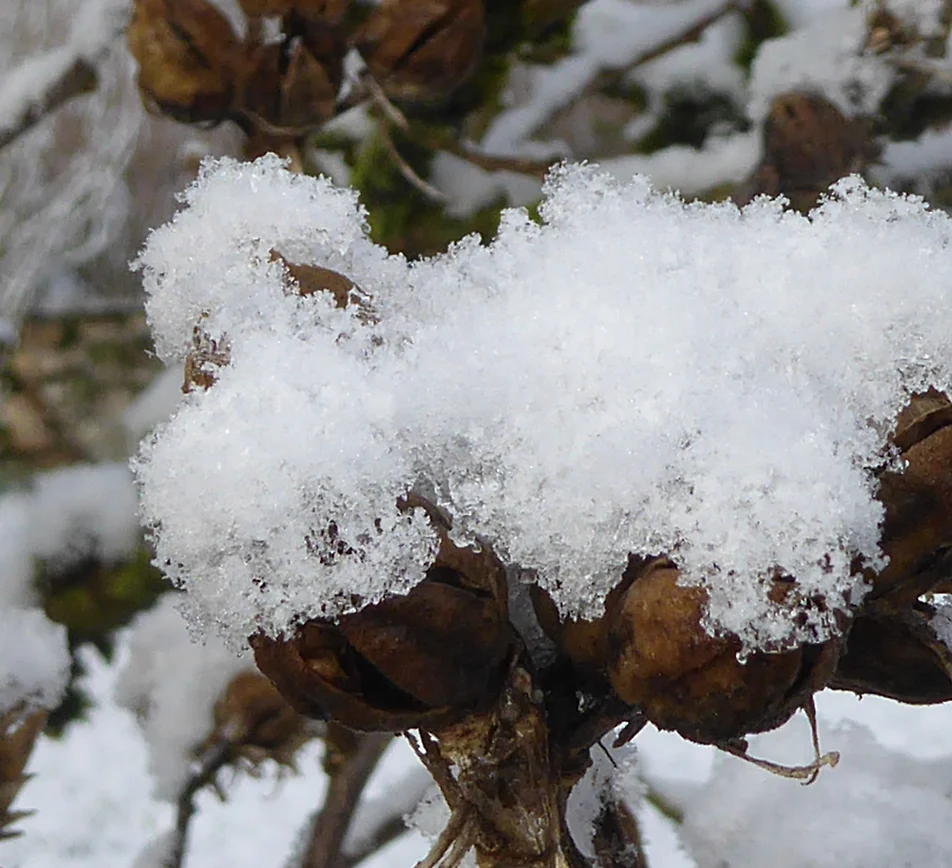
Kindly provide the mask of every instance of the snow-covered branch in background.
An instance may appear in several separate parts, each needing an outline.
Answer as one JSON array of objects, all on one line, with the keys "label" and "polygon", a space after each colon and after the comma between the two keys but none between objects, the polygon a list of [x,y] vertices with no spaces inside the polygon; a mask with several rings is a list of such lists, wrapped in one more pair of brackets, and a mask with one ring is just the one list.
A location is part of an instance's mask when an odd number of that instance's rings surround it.
[{"label": "snow-covered branch in background", "polygon": [[128,12],[128,0],[88,0],[77,14],[67,44],[27,59],[6,75],[0,90],[0,149],[6,146],[52,111],[70,99],[95,89],[97,82],[97,66],[124,28]]}]

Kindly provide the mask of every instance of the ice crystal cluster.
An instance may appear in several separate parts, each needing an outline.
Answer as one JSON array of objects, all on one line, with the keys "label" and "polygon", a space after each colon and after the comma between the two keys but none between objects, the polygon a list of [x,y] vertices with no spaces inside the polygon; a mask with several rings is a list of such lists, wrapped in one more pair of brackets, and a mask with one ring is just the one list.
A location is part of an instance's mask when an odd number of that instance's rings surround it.
[{"label": "ice crystal cluster", "polygon": [[[303,617],[334,616],[414,585],[433,558],[435,536],[422,514],[401,512],[396,501],[412,489],[434,500],[452,517],[458,538],[489,542],[504,559],[533,570],[565,614],[595,615],[632,554],[670,553],[689,583],[703,583],[709,592],[709,628],[736,631],[749,647],[823,638],[835,632],[834,613],[864,592],[855,564],[881,565],[876,474],[889,460],[890,426],[911,392],[952,386],[951,220],[918,200],[869,189],[858,179],[843,180],[807,219],[766,198],[745,207],[685,202],[638,179],[622,185],[590,166],[562,167],[549,176],[538,223],[522,210],[507,211],[490,246],[469,238],[432,260],[410,263],[372,244],[356,195],[320,179],[293,175],[272,156],[247,165],[229,161],[206,165],[173,222],[153,233],[140,259],[158,351],[170,363],[188,353],[195,330],[227,347],[229,359],[211,390],[190,393],[170,422],[143,446],[137,465],[143,518],[154,532],[160,565],[188,590],[194,617],[238,641],[259,628],[276,634]],[[357,305],[337,309],[328,295],[296,296],[273,250],[292,263],[314,263],[349,276],[372,300],[373,317]],[[767,599],[763,577],[780,571],[796,577],[804,598],[824,599],[797,628]]]}]

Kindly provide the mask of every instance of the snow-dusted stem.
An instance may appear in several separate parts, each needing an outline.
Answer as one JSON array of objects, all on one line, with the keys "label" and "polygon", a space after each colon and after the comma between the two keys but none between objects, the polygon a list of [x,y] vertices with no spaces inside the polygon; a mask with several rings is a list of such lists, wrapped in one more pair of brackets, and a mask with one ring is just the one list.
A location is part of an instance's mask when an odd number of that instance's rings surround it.
[{"label": "snow-dusted stem", "polygon": [[565,804],[571,782],[564,779],[562,757],[553,754],[542,696],[528,670],[517,663],[512,669],[507,683],[493,709],[477,714],[439,732],[435,741],[428,733],[421,733],[423,746],[421,755],[435,777],[452,812],[453,841],[438,842],[431,864],[451,867],[472,844],[480,868],[499,868],[516,865],[528,868],[579,868],[588,864],[575,847],[565,823]]}]

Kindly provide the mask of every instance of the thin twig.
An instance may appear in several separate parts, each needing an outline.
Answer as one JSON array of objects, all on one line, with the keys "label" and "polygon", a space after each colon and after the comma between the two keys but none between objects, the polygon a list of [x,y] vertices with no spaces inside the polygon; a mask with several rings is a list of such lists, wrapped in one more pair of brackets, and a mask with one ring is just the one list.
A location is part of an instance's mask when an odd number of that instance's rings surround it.
[{"label": "thin twig", "polygon": [[310,841],[300,868],[339,868],[346,863],[341,851],[347,830],[366,784],[393,737],[387,733],[360,734],[356,749],[341,765],[337,773],[330,778],[324,803],[314,821]]},{"label": "thin twig", "polygon": [[386,122],[382,120],[377,125],[379,134],[389,155],[400,173],[408,183],[430,200],[440,204],[446,204],[447,198],[441,191],[420,176],[400,154],[389,133]]},{"label": "thin twig", "polygon": [[214,781],[218,771],[229,761],[234,744],[227,740],[222,740],[213,745],[201,758],[196,768],[186,782],[177,800],[177,814],[172,847],[163,864],[163,868],[181,868],[184,857],[190,823],[195,811],[194,798],[197,792]]},{"label": "thin twig", "polygon": [[362,842],[360,846],[352,851],[344,852],[340,860],[340,868],[352,868],[380,850],[394,840],[407,831],[407,825],[402,815],[394,815],[387,818],[369,835]]},{"label": "thin twig", "polygon": [[415,868],[435,868],[443,858],[463,835],[466,828],[471,822],[470,813],[468,807],[461,807],[453,812],[447,824],[425,857],[416,863]]}]

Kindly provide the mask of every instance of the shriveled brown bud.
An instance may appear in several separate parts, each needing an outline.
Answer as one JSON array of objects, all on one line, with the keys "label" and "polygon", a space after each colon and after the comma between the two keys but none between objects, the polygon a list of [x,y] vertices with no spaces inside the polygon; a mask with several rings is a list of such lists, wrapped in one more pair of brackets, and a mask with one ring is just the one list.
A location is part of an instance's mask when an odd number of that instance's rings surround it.
[{"label": "shriveled brown bud", "polygon": [[483,0],[385,0],[371,14],[354,38],[354,44],[366,63],[371,74],[389,98],[397,102],[427,105],[441,103],[472,75],[478,65],[485,37]]},{"label": "shriveled brown bud", "polygon": [[259,634],[250,638],[257,664],[297,711],[319,719],[331,719],[353,729],[365,731],[397,731],[420,727],[439,727],[491,702],[500,686],[515,642],[507,616],[504,567],[490,551],[456,547],[444,534],[437,559],[424,581],[405,595],[396,595],[332,622],[317,619],[306,622],[290,637],[275,639]]},{"label": "shriveled brown bud", "polygon": [[708,595],[702,587],[685,587],[678,585],[679,571],[669,562],[657,560],[633,581],[610,618],[610,640],[612,656],[609,672],[613,689],[622,700],[637,707],[659,728],[674,730],[694,742],[721,744],[781,725],[826,682],[835,667],[837,644],[834,640],[822,646],[805,645],[776,653],[753,652],[740,662],[741,641],[733,634],[711,637],[701,624]]},{"label": "shriveled brown bud", "polygon": [[852,625],[845,648],[829,686],[834,689],[847,690],[860,694],[876,694],[909,704],[933,704],[952,700],[952,653],[934,626],[935,611],[924,603],[916,607],[858,617]]},{"label": "shriveled brown bud", "polygon": [[236,72],[240,58],[239,44],[226,18],[207,0],[136,0],[127,36],[130,49],[139,66],[138,83],[145,97],[170,116],[186,122],[219,121],[227,115],[232,102]]}]

